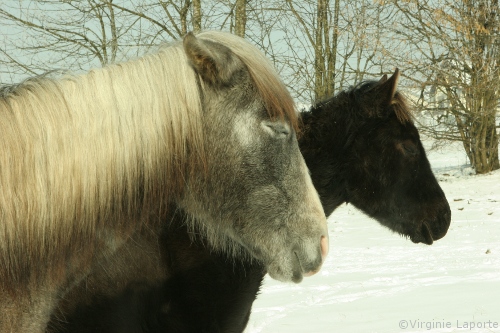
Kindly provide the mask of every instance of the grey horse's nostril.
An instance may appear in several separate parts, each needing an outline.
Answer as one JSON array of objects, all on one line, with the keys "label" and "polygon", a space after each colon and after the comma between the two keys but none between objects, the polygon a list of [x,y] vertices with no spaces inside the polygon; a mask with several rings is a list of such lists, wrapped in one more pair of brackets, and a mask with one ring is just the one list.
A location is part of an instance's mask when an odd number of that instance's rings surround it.
[{"label": "grey horse's nostril", "polygon": [[[304,267],[301,262],[301,267],[305,277],[308,277],[318,273],[328,253],[329,248],[328,243],[328,237],[324,236],[321,236],[320,243],[320,251],[318,251],[321,256],[321,257],[316,258],[318,259],[308,267]],[[298,259],[298,254],[295,252],[297,256]]]},{"label": "grey horse's nostril", "polygon": [[292,281],[295,283],[300,283],[302,280],[304,275],[303,274],[303,269],[301,265],[301,263],[298,252],[297,251],[293,251],[294,256],[295,254],[296,265],[296,269],[293,270],[293,272]]}]

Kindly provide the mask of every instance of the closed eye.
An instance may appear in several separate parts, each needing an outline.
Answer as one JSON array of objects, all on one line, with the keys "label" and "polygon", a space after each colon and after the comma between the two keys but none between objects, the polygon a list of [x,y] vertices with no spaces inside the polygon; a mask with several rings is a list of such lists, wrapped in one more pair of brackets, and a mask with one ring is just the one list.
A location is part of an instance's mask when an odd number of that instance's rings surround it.
[{"label": "closed eye", "polygon": [[279,121],[263,121],[261,125],[265,131],[274,137],[279,138],[286,138],[291,134],[291,130],[289,125],[286,123]]},{"label": "closed eye", "polygon": [[417,146],[412,141],[408,140],[404,140],[397,143],[396,146],[397,150],[398,150],[406,156],[411,157],[415,157],[419,155],[419,150]]}]

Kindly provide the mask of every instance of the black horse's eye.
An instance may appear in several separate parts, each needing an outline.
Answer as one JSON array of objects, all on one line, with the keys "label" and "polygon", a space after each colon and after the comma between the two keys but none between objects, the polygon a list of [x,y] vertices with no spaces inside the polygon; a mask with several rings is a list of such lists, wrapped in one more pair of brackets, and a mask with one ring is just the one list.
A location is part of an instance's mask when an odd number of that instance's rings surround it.
[{"label": "black horse's eye", "polygon": [[417,146],[412,141],[408,140],[403,140],[405,141],[401,141],[396,144],[396,148],[406,156],[411,157],[415,157],[419,155],[419,150]]}]

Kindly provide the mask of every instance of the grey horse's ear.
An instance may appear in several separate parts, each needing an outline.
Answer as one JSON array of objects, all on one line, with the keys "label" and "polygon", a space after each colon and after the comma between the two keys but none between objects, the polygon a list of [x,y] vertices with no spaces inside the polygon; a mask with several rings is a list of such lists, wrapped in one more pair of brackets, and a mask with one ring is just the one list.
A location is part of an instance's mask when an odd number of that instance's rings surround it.
[{"label": "grey horse's ear", "polygon": [[243,68],[243,64],[235,54],[228,48],[218,43],[198,38],[190,31],[183,39],[183,46],[190,63],[196,72],[201,76],[203,80],[213,85],[220,86],[229,85],[234,73]]}]

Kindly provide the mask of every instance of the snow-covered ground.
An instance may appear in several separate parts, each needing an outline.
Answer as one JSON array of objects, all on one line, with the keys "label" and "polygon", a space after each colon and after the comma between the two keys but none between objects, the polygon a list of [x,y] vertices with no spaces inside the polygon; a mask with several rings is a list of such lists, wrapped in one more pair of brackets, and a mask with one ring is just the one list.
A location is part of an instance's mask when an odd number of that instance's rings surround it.
[{"label": "snow-covered ground", "polygon": [[500,170],[487,175],[471,175],[471,169],[467,168],[465,156],[459,144],[452,144],[440,150],[428,151],[429,160],[451,206],[452,222],[447,235],[430,246],[415,244],[391,232],[350,205],[340,207],[329,217],[330,243],[330,254],[321,271],[297,285],[277,282],[266,276],[261,295],[254,304],[252,313],[246,333],[265,333],[384,332],[500,332]]}]

